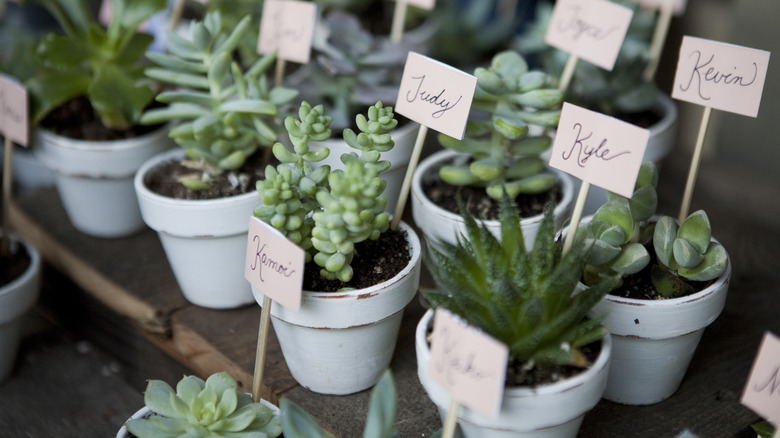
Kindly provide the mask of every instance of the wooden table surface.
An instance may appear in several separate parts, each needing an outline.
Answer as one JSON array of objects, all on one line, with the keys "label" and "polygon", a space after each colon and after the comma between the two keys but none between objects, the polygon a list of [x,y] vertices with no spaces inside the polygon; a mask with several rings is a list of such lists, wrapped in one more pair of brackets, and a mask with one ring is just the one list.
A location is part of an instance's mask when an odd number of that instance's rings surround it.
[{"label": "wooden table surface", "polygon": [[[702,163],[691,211],[704,207],[708,213],[716,236],[728,250],[734,271],[725,309],[716,322],[706,330],[680,389],[669,399],[653,406],[633,407],[602,401],[586,416],[579,437],[674,437],[687,428],[702,437],[754,437],[748,426],[759,418],[738,402],[763,334],[768,331],[780,334],[780,247],[780,196],[777,187],[751,173],[732,168],[728,163],[713,160]],[[129,238],[107,240],[88,237],[74,230],[68,221],[55,189],[49,188],[23,194],[11,205],[10,225],[37,245],[47,263],[100,304],[104,318],[120,318],[130,322],[139,335],[201,377],[224,369],[235,377],[250,392],[261,308],[255,305],[233,310],[209,310],[189,304],[181,295],[156,234],[149,229]],[[340,437],[361,437],[369,391],[349,396],[327,396],[315,394],[299,386],[289,374],[275,336],[271,333],[261,396],[275,403],[282,394],[300,404],[316,417],[324,427]],[[427,398],[417,379],[413,337],[414,329],[424,310],[415,298],[406,311],[392,366],[398,390],[398,425],[403,437],[425,437],[439,428],[441,424],[435,407]],[[661,168],[659,213],[676,216],[687,172],[687,157],[672,157]],[[432,285],[424,271],[423,285]],[[128,333],[117,332],[117,341]],[[69,297],[61,297],[60,302],[67,303]]]}]

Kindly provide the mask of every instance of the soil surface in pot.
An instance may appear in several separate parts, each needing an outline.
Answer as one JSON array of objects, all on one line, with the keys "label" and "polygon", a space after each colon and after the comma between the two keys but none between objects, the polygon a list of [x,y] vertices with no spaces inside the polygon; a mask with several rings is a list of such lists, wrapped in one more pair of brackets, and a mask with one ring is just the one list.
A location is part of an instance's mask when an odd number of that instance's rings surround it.
[{"label": "soil surface in pot", "polygon": [[[512,360],[508,363],[505,387],[510,388],[518,386],[532,386],[553,383],[573,377],[587,370],[579,367],[563,365],[555,365],[533,366],[531,369],[527,369],[527,363],[519,360]],[[581,347],[581,351],[589,364],[593,364],[596,360],[601,350],[601,342],[599,341]]]},{"label": "soil surface in pot", "polygon": [[[446,183],[437,176],[427,181],[423,179],[422,188],[426,196],[438,206],[455,214],[459,214],[457,199],[458,191],[469,213],[478,220],[498,220],[499,202],[487,196],[485,189],[480,187],[456,186]],[[561,188],[557,185],[548,191],[540,194],[521,194],[515,198],[515,203],[520,213],[520,217],[532,217],[543,213],[546,205],[551,202],[557,204],[562,197]]]},{"label": "soil surface in pot", "polygon": [[6,255],[0,254],[0,287],[5,286],[23,275],[30,265],[31,263],[31,258],[24,245],[17,245],[11,249],[10,254]]},{"label": "soil surface in pot", "polygon": [[306,264],[304,271],[303,290],[312,291],[335,292],[344,288],[361,289],[375,285],[392,278],[406,267],[411,259],[409,244],[406,239],[405,231],[388,229],[376,241],[366,240],[355,245],[355,253],[351,265],[354,271],[353,278],[350,282],[346,283],[336,280],[328,280],[321,277],[319,272],[321,268],[312,261]]},{"label": "soil surface in pot", "polygon": [[148,133],[158,128],[161,125],[137,125],[125,130],[116,130],[108,128],[101,122],[88,99],[84,97],[77,97],[52,110],[41,122],[41,126],[61,136],[76,139],[91,141],[104,141],[119,140],[137,137]]}]

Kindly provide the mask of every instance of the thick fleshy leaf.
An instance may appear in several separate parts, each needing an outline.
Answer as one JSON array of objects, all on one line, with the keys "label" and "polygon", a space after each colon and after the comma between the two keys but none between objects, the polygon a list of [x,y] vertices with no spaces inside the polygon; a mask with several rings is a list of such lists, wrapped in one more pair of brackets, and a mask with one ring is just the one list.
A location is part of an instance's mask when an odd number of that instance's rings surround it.
[{"label": "thick fleshy leaf", "polygon": [[44,74],[32,78],[25,83],[30,97],[30,103],[31,107],[30,114],[31,122],[36,125],[53,109],[74,98],[82,95],[86,95],[91,79],[88,75],[80,73],[52,73],[50,74]]},{"label": "thick fleshy leaf", "polygon": [[656,255],[660,263],[668,267],[671,263],[673,259],[673,248],[674,242],[677,236],[678,227],[676,221],[672,218],[668,216],[664,216],[657,221],[654,228],[653,240],[653,244]]},{"label": "thick fleshy leaf", "polygon": [[154,412],[164,416],[175,418],[181,417],[178,410],[172,407],[171,400],[176,397],[176,395],[171,387],[165,382],[158,380],[149,380],[144,395],[144,402],[146,406]]},{"label": "thick fleshy leaf", "polygon": [[649,264],[650,260],[650,256],[646,248],[642,245],[638,243],[630,243],[622,248],[618,256],[613,259],[609,266],[615,271],[625,275],[630,275],[639,272]]},{"label": "thick fleshy leaf", "polygon": [[710,243],[711,237],[711,229],[709,220],[706,213],[701,209],[689,215],[682,223],[677,233],[677,237],[685,239],[697,248],[698,252],[703,254],[707,249]]},{"label": "thick fleshy leaf", "polygon": [[98,71],[88,89],[88,95],[93,107],[100,116],[102,122],[108,127],[116,129],[125,129],[134,125],[139,121],[144,110],[152,100],[155,92],[147,85],[139,85],[133,78],[128,76],[123,70],[115,66],[105,66]]},{"label": "thick fleshy leaf", "polygon": [[620,227],[624,234],[624,244],[628,241],[633,234],[635,225],[628,199],[621,197],[610,199],[597,210],[592,219],[606,222],[612,225]]},{"label": "thick fleshy leaf", "polygon": [[389,369],[382,374],[382,375],[372,391],[363,436],[365,438],[390,438],[395,430],[396,404],[396,395],[395,388]]},{"label": "thick fleshy leaf", "polygon": [[682,276],[691,280],[698,281],[707,281],[715,279],[721,276],[726,270],[728,263],[728,256],[724,247],[718,243],[713,242],[704,255],[703,260],[699,265],[692,268],[682,268],[678,269],[678,273]]},{"label": "thick fleshy leaf", "polygon": [[693,244],[685,239],[677,238],[673,244],[673,251],[674,259],[681,268],[692,268],[698,265],[703,260],[703,256]]},{"label": "thick fleshy leaf", "polygon": [[321,438],[328,438],[332,436],[328,434],[319,426],[313,417],[289,399],[281,397],[280,402],[281,416],[283,432],[285,436],[294,437]]}]

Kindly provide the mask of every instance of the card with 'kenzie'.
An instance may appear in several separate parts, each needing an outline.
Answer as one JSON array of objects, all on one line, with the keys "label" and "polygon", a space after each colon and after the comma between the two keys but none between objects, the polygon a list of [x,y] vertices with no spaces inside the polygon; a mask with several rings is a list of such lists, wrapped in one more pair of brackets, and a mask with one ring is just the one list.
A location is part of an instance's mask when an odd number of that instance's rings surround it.
[{"label": "card with 'kenzie'", "polygon": [[649,131],[620,120],[564,102],[549,163],[553,167],[561,170],[589,183],[629,198],[632,196],[637,175],[642,162],[649,137]]}]

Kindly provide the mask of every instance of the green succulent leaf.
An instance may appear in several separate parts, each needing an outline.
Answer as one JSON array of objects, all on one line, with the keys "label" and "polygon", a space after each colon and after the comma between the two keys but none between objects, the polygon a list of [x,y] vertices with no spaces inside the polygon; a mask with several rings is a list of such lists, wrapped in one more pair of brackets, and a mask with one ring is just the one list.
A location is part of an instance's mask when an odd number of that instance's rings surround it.
[{"label": "green succulent leaf", "polygon": [[676,221],[672,218],[668,216],[663,216],[656,222],[653,237],[653,243],[656,256],[659,262],[665,266],[670,266],[673,260],[673,248],[674,242],[677,237],[678,227]]},{"label": "green succulent leaf", "polygon": [[678,274],[690,280],[697,281],[707,281],[715,279],[724,274],[727,268],[728,262],[728,256],[724,247],[720,243],[712,242],[703,257],[702,262],[691,268],[686,268],[682,267],[678,269]]},{"label": "green succulent leaf", "polygon": [[684,239],[696,248],[697,252],[703,254],[707,249],[710,243],[711,237],[711,229],[709,220],[706,214],[703,210],[698,210],[687,217],[680,225],[677,235],[678,238]]},{"label": "green succulent leaf", "polygon": [[628,241],[633,234],[635,226],[629,202],[626,198],[614,198],[609,200],[598,209],[592,219],[606,222],[612,225],[620,227],[624,235],[624,244]]},{"label": "green succulent leaf", "polygon": [[637,273],[643,270],[650,263],[650,256],[644,245],[637,243],[630,243],[622,248],[617,256],[611,261],[609,265],[611,269],[623,275],[629,275]]}]

